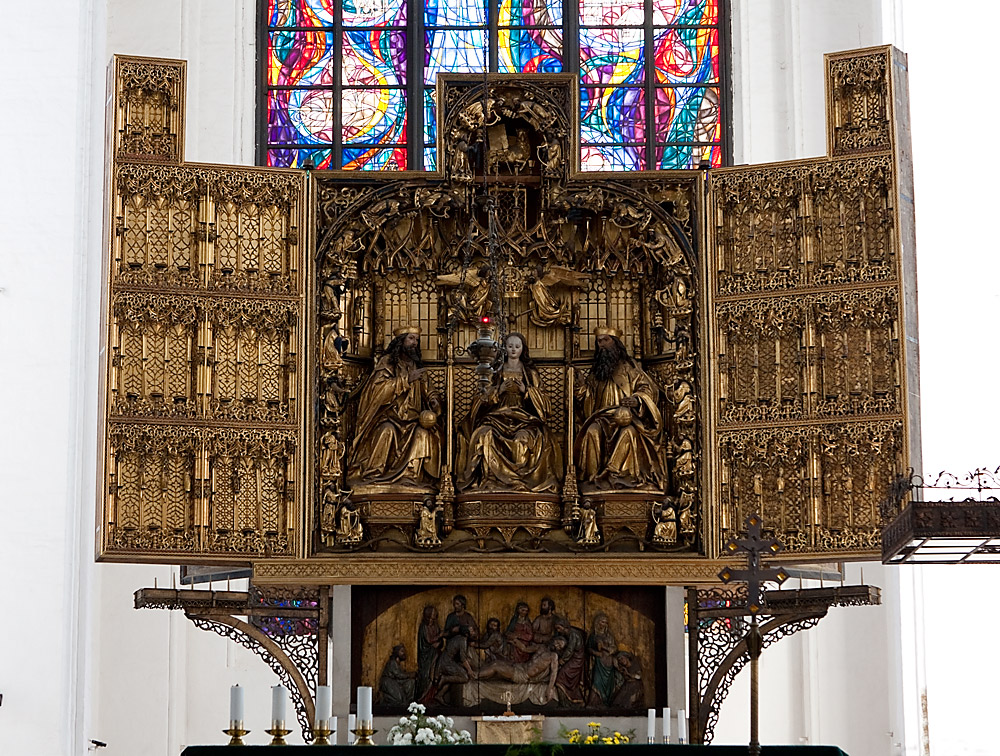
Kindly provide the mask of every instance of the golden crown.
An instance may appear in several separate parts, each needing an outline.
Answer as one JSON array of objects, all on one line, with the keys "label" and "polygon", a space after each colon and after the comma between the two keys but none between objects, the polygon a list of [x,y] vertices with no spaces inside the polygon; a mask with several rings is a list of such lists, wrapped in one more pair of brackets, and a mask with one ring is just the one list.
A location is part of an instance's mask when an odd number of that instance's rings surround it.
[{"label": "golden crown", "polygon": [[619,329],[612,326],[599,326],[594,329],[595,337],[606,336],[612,336],[621,340],[622,334]]},{"label": "golden crown", "polygon": [[416,326],[403,326],[397,328],[393,331],[393,335],[396,337],[402,336],[408,334],[414,334],[418,336],[421,334],[421,329]]}]

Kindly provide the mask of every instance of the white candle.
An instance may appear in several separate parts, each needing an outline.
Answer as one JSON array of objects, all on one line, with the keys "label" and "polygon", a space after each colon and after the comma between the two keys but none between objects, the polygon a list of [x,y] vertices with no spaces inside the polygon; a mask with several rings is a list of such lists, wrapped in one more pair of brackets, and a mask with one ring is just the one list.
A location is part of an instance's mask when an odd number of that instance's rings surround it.
[{"label": "white candle", "polygon": [[664,743],[669,743],[671,735],[671,710],[668,706],[663,709],[663,739]]},{"label": "white candle", "polygon": [[330,741],[331,745],[337,745],[338,727],[338,716],[332,716],[330,721],[329,728],[332,732],[331,731]]},{"label": "white candle", "polygon": [[648,709],[647,724],[647,739],[650,743],[655,741],[656,721],[656,712],[655,708]]},{"label": "white candle", "polygon": [[328,724],[332,714],[332,694],[331,687],[326,685],[320,685],[317,689],[315,718],[318,726],[324,729],[329,729]]},{"label": "white candle", "polygon": [[369,726],[372,721],[372,698],[373,688],[366,686],[360,686],[357,690],[357,720],[364,726]]},{"label": "white candle", "polygon": [[356,737],[354,731],[356,728],[356,715],[352,714],[349,714],[348,718],[348,722],[347,745],[354,745]]},{"label": "white candle", "polygon": [[281,723],[283,730],[283,724],[285,720],[287,697],[287,691],[282,685],[272,686],[272,713],[271,715],[272,723]]},{"label": "white candle", "polygon": [[230,705],[230,723],[241,723],[244,718],[244,690],[238,685],[231,686]]},{"label": "white candle", "polygon": [[687,743],[687,723],[685,710],[679,709],[677,714],[678,720],[678,739],[680,743]]}]

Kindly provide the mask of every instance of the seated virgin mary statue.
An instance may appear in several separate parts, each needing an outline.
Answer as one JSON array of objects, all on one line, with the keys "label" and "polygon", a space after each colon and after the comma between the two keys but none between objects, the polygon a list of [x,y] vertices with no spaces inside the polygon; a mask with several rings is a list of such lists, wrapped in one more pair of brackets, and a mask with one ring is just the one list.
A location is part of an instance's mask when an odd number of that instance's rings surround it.
[{"label": "seated virgin mary statue", "polygon": [[457,472],[458,490],[475,489],[498,492],[558,493],[561,474],[561,458],[559,446],[547,426],[551,416],[551,403],[542,388],[539,374],[532,362],[523,335],[511,332],[505,339],[503,362],[494,372],[491,386],[475,399],[468,415],[460,426]]}]

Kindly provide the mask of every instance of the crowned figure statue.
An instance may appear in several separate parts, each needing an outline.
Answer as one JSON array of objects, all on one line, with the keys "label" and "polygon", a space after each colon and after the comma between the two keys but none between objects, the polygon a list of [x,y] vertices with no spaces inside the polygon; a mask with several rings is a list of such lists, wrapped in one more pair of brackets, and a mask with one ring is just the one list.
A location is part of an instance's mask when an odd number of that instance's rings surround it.
[{"label": "crowned figure statue", "polygon": [[576,397],[582,421],[574,443],[575,462],[582,490],[641,489],[663,490],[664,478],[663,467],[660,456],[662,441],[662,418],[657,403],[659,389],[628,353],[616,327],[599,327],[595,329],[596,345],[593,364],[587,376],[577,384]]},{"label": "crowned figure statue", "polygon": [[542,386],[538,371],[531,359],[524,336],[519,333],[509,333],[504,340],[503,361],[494,372],[491,384],[481,395],[475,398],[469,413],[459,429],[458,488],[517,492],[558,493],[562,465],[560,451],[547,425],[551,420],[552,410],[551,403]]},{"label": "crowned figure statue", "polygon": [[384,490],[388,487],[433,491],[440,476],[441,430],[439,420],[442,409],[441,399],[428,380],[421,356],[419,327],[408,326],[394,330],[394,337],[363,386],[358,404],[355,435],[350,457],[347,479],[348,484],[357,494],[373,487]]}]

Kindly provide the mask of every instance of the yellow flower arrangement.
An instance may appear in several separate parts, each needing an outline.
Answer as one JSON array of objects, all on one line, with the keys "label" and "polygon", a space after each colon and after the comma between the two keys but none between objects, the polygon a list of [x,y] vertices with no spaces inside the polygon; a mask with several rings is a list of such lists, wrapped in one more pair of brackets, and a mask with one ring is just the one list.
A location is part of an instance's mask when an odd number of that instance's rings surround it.
[{"label": "yellow flower arrangement", "polygon": [[627,733],[607,730],[598,722],[592,722],[587,723],[588,732],[584,734],[578,729],[566,729],[564,725],[560,727],[559,735],[570,744],[595,745],[617,745],[630,743],[634,735],[634,730]]}]

